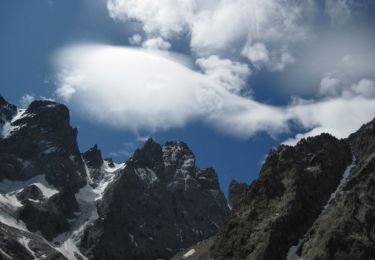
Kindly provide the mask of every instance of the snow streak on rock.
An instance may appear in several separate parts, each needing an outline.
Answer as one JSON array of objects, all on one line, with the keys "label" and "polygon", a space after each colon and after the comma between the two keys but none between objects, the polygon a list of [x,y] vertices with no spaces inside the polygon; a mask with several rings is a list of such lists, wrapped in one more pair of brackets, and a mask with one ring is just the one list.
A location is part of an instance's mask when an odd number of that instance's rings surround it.
[{"label": "snow streak on rock", "polygon": [[66,257],[70,260],[78,259],[76,260],[87,259],[80,251],[77,246],[77,244],[80,240],[87,225],[94,222],[98,217],[97,206],[96,208],[97,202],[101,200],[106,188],[114,179],[118,172],[125,168],[125,164],[114,164],[116,167],[109,167],[108,162],[104,161],[103,165],[101,169],[102,173],[102,178],[95,187],[90,186],[89,173],[89,169],[86,165],[87,183],[75,196],[79,206],[79,212],[76,218],[71,220],[72,230],[62,234],[55,238],[53,242],[57,250],[58,250]]}]

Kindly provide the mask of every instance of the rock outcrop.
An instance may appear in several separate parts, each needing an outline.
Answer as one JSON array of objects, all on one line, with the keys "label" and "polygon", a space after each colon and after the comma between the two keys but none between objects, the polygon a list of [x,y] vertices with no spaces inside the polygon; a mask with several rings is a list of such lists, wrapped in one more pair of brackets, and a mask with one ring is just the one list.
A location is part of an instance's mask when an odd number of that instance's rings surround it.
[{"label": "rock outcrop", "polygon": [[97,145],[93,145],[95,146],[91,148],[87,151],[82,154],[82,156],[85,162],[88,169],[90,182],[93,185],[97,185],[98,181],[104,176],[100,175],[102,174],[102,167],[104,162],[103,161],[101,152]]},{"label": "rock outcrop", "polygon": [[77,143],[77,129],[71,127],[68,109],[63,105],[50,101],[33,101],[27,109],[19,109],[0,98],[0,259],[86,259],[155,259],[159,257],[166,259],[178,251],[214,234],[223,222],[229,211],[226,200],[219,187],[217,175],[212,168],[200,169],[196,167],[194,155],[187,145],[181,142],[168,142],[162,146],[151,140],[147,141],[142,149],[138,149],[127,163],[118,164],[109,159],[103,160],[101,152],[96,145],[81,155]]},{"label": "rock outcrop", "polygon": [[266,259],[311,260],[340,259],[375,259],[375,176],[375,119],[345,139],[339,140],[326,134],[301,140],[295,147],[281,145],[278,149],[271,152],[262,168],[259,178],[246,189],[230,216],[216,235],[176,255],[173,259],[247,259],[251,260]]},{"label": "rock outcrop", "polygon": [[323,209],[331,194],[335,190],[339,183],[345,168],[351,163],[352,155],[348,144],[329,135],[324,134],[313,138],[302,139],[295,147],[281,145],[277,150],[270,153],[261,170],[259,178],[250,185],[240,202],[219,232],[211,249],[211,256],[215,259],[285,259],[289,248],[296,241],[305,234]]},{"label": "rock outcrop", "polygon": [[238,203],[239,205],[240,200],[242,197],[248,186],[246,183],[240,183],[235,180],[232,180],[229,185],[228,194],[228,204],[231,209],[232,209],[237,206]]},{"label": "rock outcrop", "polygon": [[0,259],[8,260],[9,259],[25,260],[30,259],[36,259],[59,260],[68,260],[61,253],[52,247],[47,243],[38,235],[28,232],[12,227],[0,222]]},{"label": "rock outcrop", "polygon": [[243,259],[255,260],[270,259],[281,260],[302,259],[306,260],[335,259],[375,259],[375,120],[365,125],[346,139],[339,140],[331,135],[325,134],[301,140],[295,147],[283,145],[270,152],[262,168],[258,179],[249,185],[232,182],[229,188],[229,205],[233,208],[231,212],[220,188],[216,172],[211,168],[197,168],[195,161],[195,156],[184,142],[166,142],[163,146],[150,139],[125,163],[118,164],[109,159],[103,160],[101,152],[96,145],[81,155],[77,143],[77,130],[71,127],[68,109],[63,105],[50,101],[33,101],[25,111],[8,103],[0,95],[0,259],[99,259],[168,259],[177,253],[172,259]]},{"label": "rock outcrop", "polygon": [[351,145],[354,155],[356,159],[356,163],[347,181],[335,198],[334,202],[319,217],[304,238],[304,242],[300,248],[302,259],[375,259],[375,120],[363,126],[358,132],[349,136],[348,140]]},{"label": "rock outcrop", "polygon": [[187,145],[181,142],[168,142],[162,146],[149,139],[144,145],[142,149],[136,150],[132,158],[126,162],[126,167],[116,180],[108,187],[98,209],[99,218],[86,232],[81,242],[81,250],[92,259],[167,259],[178,251],[214,234],[222,223],[229,212],[224,195],[220,190],[217,176],[213,169],[198,169],[195,164],[195,157]]}]

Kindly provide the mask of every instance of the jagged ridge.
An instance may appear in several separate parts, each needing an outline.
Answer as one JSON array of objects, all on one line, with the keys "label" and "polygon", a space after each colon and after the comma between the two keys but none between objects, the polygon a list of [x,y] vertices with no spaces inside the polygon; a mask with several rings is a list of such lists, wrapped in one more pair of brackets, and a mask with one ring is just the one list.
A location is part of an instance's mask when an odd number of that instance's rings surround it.
[{"label": "jagged ridge", "polygon": [[[200,169],[195,166],[195,157],[187,145],[181,142],[168,142],[162,146],[149,139],[142,149],[137,150],[127,163],[117,164],[110,159],[103,160],[100,149],[96,145],[81,155],[76,140],[78,130],[70,126],[69,111],[65,106],[51,101],[33,101],[25,111],[7,103],[0,95],[0,162],[0,258],[27,259],[34,257],[49,259],[120,259],[146,256],[153,258],[160,255],[166,258],[175,252],[215,233],[228,212],[227,203],[219,187],[217,176],[213,169]],[[129,249],[123,254],[124,248]]]}]

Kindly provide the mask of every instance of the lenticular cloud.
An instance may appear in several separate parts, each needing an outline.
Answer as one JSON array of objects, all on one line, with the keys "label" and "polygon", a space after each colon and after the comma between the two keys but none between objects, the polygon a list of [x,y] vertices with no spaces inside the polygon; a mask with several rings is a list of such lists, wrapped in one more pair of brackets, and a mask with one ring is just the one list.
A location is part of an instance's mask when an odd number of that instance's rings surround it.
[{"label": "lenticular cloud", "polygon": [[[364,96],[338,97],[317,102],[296,102],[288,106],[280,107],[263,104],[248,97],[239,96],[238,86],[228,86],[228,84],[237,84],[251,72],[243,68],[239,71],[239,66],[229,66],[236,73],[224,79],[213,77],[212,73],[195,71],[187,58],[167,52],[94,44],[68,46],[56,54],[55,59],[57,78],[56,95],[71,106],[75,113],[80,113],[95,122],[136,132],[143,130],[151,132],[184,126],[192,121],[199,121],[216,128],[228,134],[244,138],[249,137],[262,130],[272,135],[288,131],[288,125],[292,121],[309,130],[306,136],[325,131],[343,137],[374,116],[375,100]],[[349,110],[353,116],[349,121],[342,115]],[[211,59],[220,65],[224,62],[219,59]],[[305,135],[301,135],[287,142],[291,143]]]}]

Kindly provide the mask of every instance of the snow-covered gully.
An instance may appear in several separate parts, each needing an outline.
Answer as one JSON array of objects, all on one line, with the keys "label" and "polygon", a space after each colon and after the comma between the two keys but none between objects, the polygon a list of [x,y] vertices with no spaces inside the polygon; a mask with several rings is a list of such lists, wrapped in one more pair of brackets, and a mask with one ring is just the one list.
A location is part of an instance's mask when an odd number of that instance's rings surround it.
[{"label": "snow-covered gully", "polygon": [[[346,168],[343,174],[339,184],[336,189],[330,196],[330,197],[327,202],[324,206],[322,211],[321,214],[329,207],[331,203],[336,197],[336,196],[341,189],[346,184],[347,180],[356,164],[356,158],[353,156],[351,164]],[[299,239],[297,244],[290,247],[290,248],[287,255],[287,260],[302,260],[300,256],[298,254],[302,246],[303,246],[304,240],[302,237],[301,239]]]},{"label": "snow-covered gully", "polygon": [[[94,189],[90,184],[88,168],[86,165],[87,182],[86,186],[81,189],[76,195],[77,202],[78,202],[80,211],[76,218],[71,220],[72,230],[56,237],[53,241],[53,246],[70,260],[74,260],[87,259],[76,246],[82,236],[86,226],[95,221],[98,217],[96,204],[101,200],[106,188],[114,179],[115,175],[125,167],[125,164],[115,164],[115,167],[110,168],[105,160],[102,169],[103,175],[102,179]],[[76,258],[78,254],[80,258]]]}]

